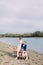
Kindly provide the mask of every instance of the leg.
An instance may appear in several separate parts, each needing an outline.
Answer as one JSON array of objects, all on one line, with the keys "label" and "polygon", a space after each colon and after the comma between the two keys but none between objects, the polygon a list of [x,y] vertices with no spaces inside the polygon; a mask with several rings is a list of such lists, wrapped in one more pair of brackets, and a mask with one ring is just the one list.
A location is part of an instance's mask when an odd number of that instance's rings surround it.
[{"label": "leg", "polygon": [[23,51],[23,57],[26,57],[26,61],[28,59],[27,52],[25,51]]}]

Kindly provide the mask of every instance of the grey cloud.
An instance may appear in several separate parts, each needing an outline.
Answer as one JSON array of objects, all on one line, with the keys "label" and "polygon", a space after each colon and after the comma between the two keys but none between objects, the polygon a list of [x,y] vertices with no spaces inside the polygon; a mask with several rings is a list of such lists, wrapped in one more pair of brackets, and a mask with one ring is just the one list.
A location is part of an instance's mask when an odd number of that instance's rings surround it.
[{"label": "grey cloud", "polygon": [[41,10],[36,8],[36,9],[27,8],[29,9],[25,8],[23,9],[15,15],[17,16],[15,17],[22,19],[29,19],[33,20],[31,19],[36,20],[43,20],[43,12],[41,11],[39,11]]},{"label": "grey cloud", "polygon": [[[43,0],[0,0],[0,31],[5,32],[21,32],[19,33],[23,32],[21,33],[26,32],[39,30],[43,30]],[[41,26],[40,27],[40,25],[41,25]]]},{"label": "grey cloud", "polygon": [[[11,0],[7,0],[5,1],[5,0],[4,1],[2,0],[2,2],[4,2],[4,4],[2,5],[2,4],[0,5],[0,17],[15,17],[20,19],[21,18],[21,19],[36,19],[36,20],[43,19],[43,7],[42,7],[43,5],[41,3],[43,3],[38,0],[38,1],[36,1],[38,4],[37,5],[36,4],[33,4],[33,5],[36,5],[36,7],[33,6],[31,7],[32,4],[29,6],[30,3],[29,3],[30,1],[27,0],[27,1],[26,0],[24,1],[24,0],[21,2],[20,3],[19,2],[20,0],[18,0],[18,2],[17,2],[17,0],[15,1],[15,0],[12,1]],[[21,5],[23,5],[22,8],[19,7],[18,9],[16,6],[20,5],[20,3],[22,3],[23,2],[25,5],[21,4]],[[27,5],[25,3],[28,1],[29,4],[28,5],[29,7],[27,8]],[[35,3],[35,1],[33,0],[34,2],[31,2],[31,3]],[[13,2],[15,2],[13,3]],[[16,4],[16,3],[18,3]],[[26,5],[26,7],[25,6]],[[24,8],[23,7],[24,6]],[[38,1],[39,1],[39,2]],[[18,4],[19,3],[19,4]],[[40,7],[39,6],[40,6]]]}]

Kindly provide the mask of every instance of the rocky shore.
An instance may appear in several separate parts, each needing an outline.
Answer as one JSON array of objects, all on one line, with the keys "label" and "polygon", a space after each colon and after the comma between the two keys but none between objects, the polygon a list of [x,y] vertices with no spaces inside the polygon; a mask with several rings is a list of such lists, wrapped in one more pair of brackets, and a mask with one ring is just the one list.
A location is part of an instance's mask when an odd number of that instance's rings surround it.
[{"label": "rocky shore", "polygon": [[40,54],[36,52],[31,50],[27,50],[28,55],[29,59],[26,60],[22,59],[23,60],[19,59],[19,60],[13,56],[12,57],[13,49],[15,46],[12,46],[5,43],[0,42],[0,65],[43,65],[43,54]]}]

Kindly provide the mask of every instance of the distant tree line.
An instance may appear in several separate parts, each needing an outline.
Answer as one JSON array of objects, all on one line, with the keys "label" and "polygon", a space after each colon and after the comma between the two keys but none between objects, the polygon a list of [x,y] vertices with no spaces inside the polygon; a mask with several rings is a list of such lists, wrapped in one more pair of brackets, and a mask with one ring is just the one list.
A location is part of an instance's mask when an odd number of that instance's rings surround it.
[{"label": "distant tree line", "polygon": [[19,36],[24,37],[43,37],[43,32],[37,31],[36,32],[30,33],[18,34],[17,33],[15,34],[8,33],[4,34],[0,34],[0,37],[21,37]]}]

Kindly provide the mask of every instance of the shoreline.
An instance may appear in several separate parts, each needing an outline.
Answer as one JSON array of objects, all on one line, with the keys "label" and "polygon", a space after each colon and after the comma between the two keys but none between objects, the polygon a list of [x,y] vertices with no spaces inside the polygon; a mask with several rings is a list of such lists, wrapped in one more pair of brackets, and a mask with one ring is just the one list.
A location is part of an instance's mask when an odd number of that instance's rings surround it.
[{"label": "shoreline", "polygon": [[43,54],[40,54],[32,50],[28,49],[27,51],[29,58],[30,59],[24,60],[19,60],[17,59],[13,56],[12,55],[14,46],[4,43],[0,42],[0,65],[16,65],[14,64],[19,65],[43,65]]},{"label": "shoreline", "polygon": [[[0,43],[4,43],[4,44],[9,46],[14,47],[16,46],[17,47],[16,45],[8,43],[7,41],[7,43],[5,42],[0,42]],[[39,54],[43,54],[43,52],[39,52],[35,50],[28,48],[26,49],[29,50],[30,50],[34,52]]]}]

